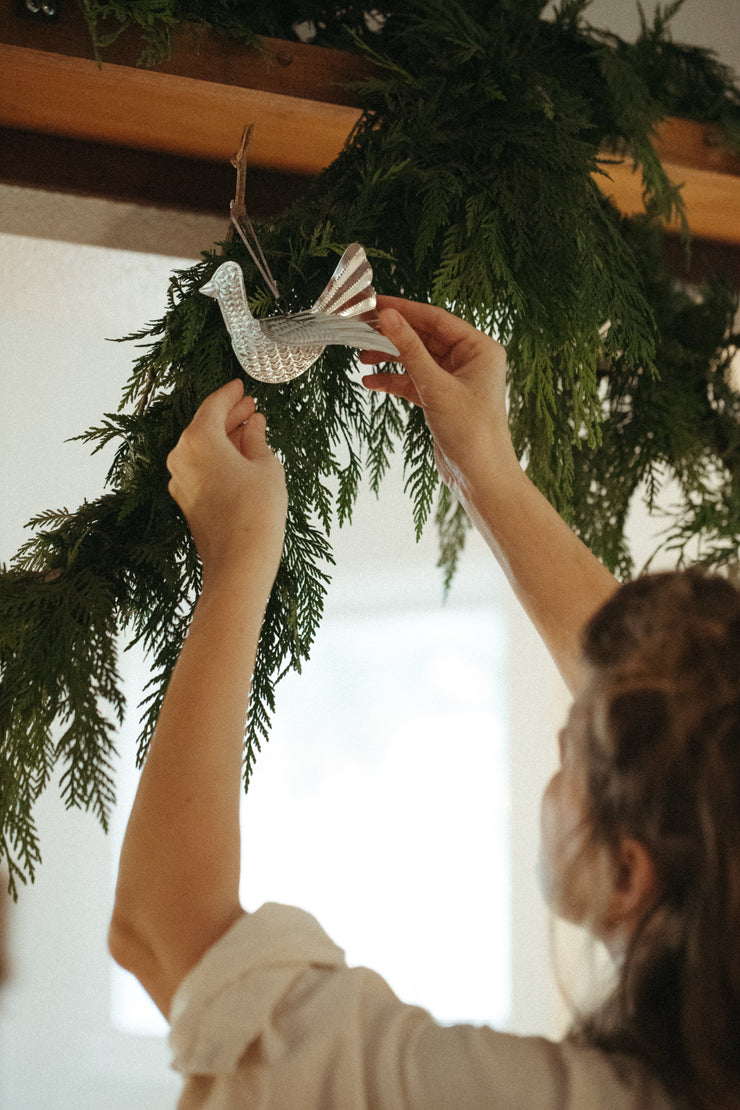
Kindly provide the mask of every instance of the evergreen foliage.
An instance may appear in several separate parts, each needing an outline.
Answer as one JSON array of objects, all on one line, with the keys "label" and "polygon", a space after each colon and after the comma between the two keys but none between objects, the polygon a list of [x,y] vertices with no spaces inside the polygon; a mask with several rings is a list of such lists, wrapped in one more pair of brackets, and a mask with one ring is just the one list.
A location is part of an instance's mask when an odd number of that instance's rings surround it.
[{"label": "evergreen foliage", "polygon": [[[671,42],[669,21],[678,4],[659,9],[635,45],[587,25],[587,0],[564,0],[548,20],[541,0],[388,0],[367,19],[362,4],[172,0],[82,0],[97,52],[130,25],[141,34],[143,61],[162,59],[182,22],[205,22],[250,44],[260,33],[285,38],[308,28],[318,42],[363,52],[375,61],[377,74],[357,88],[365,110],[344,151],[290,210],[258,231],[288,309],[311,305],[348,241],[361,241],[372,259],[378,290],[443,304],[505,341],[509,355],[512,428],[516,446],[534,480],[609,566],[627,576],[633,570],[623,528],[630,500],[642,482],[651,500],[667,475],[677,478],[681,499],[666,539],[679,558],[692,538],[702,541],[702,557],[716,565],[734,561],[740,529],[740,403],[726,372],[737,338],[731,332],[737,292],[717,282],[687,291],[662,269],[660,220],[681,212],[680,190],[666,178],[652,146],[652,127],[665,116],[679,113],[721,124],[730,143],[737,141],[740,101],[730,74],[708,53]],[[225,256],[242,264],[254,314],[273,312],[272,300],[241,243],[227,240],[172,278],[167,315],[129,338],[148,343],[134,366],[119,409],[82,436],[94,449],[114,452],[105,494],[75,511],[46,512],[30,523],[35,535],[0,573],[0,724],[3,740],[0,774],[0,851],[9,863],[12,889],[32,874],[41,856],[31,811],[59,762],[66,803],[92,808],[105,825],[115,789],[110,769],[116,727],[124,711],[116,660],[118,634],[144,645],[153,660],[138,754],[142,759],[200,586],[200,567],[184,522],[167,491],[166,456],[205,395],[239,373],[218,308],[197,291]],[[290,502],[285,551],[262,630],[246,736],[245,781],[270,727],[276,682],[310,655],[332,569],[331,528],[349,521],[361,480],[378,493],[392,453],[401,448],[417,534],[433,516],[440,535],[440,564],[450,585],[469,524],[448,490],[439,487],[424,417],[395,399],[366,393],[351,375],[352,352],[330,347],[308,374],[282,386],[246,382],[267,419],[271,444],[285,463]],[[628,222],[601,194],[591,174],[609,172],[603,148],[631,150],[643,177],[646,217]]]}]

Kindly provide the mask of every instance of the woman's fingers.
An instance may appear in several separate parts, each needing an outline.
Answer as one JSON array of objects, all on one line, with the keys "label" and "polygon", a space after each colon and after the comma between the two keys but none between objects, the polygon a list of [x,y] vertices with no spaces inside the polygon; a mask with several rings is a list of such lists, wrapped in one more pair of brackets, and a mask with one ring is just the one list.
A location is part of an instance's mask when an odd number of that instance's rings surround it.
[{"label": "woman's fingers", "polygon": [[[446,377],[446,372],[430,352],[425,341],[401,313],[393,307],[380,310],[380,322],[383,331],[399,350],[402,363],[416,394],[415,401],[424,403],[426,395],[442,377]],[[407,385],[394,389],[402,388],[405,392],[401,394],[411,399]],[[432,317],[439,310],[431,308]]]},{"label": "woman's fingers", "polygon": [[412,301],[392,296],[378,295],[376,299],[377,310],[381,313],[388,310],[395,311],[405,319],[414,329],[432,333],[439,333],[441,337],[456,329],[457,325],[467,326],[457,318],[448,313],[445,309],[423,302]]},{"label": "woman's fingers", "polygon": [[418,393],[411,378],[406,373],[378,373],[380,374],[365,375],[362,379],[363,384],[370,390],[387,393],[417,405],[420,403]]},{"label": "woman's fingers", "polygon": [[256,412],[256,404],[254,398],[243,393],[243,384],[241,379],[234,379],[207,397],[200,407],[197,414],[199,423],[206,424],[215,435],[220,435],[222,428],[230,441],[244,457],[255,459],[271,453],[266,441],[266,424],[264,416]]},{"label": "woman's fingers", "polygon": [[240,428],[238,446],[241,453],[246,459],[257,460],[261,458],[271,456],[272,452],[266,441],[266,421],[264,415],[253,411],[249,418]]},{"label": "woman's fingers", "polygon": [[400,315],[420,337],[433,355],[443,354],[462,341],[478,335],[476,328],[440,307],[420,302],[408,301],[401,298],[378,295],[377,306],[384,332],[383,315],[384,310],[392,310]]},{"label": "woman's fingers", "polygon": [[[472,340],[478,333],[468,325],[435,306],[418,304],[391,297],[378,297],[379,319],[383,333],[398,347],[405,374],[378,373],[363,377],[363,383],[367,388],[391,394],[418,405],[427,403],[455,367],[454,349]],[[387,361],[387,357],[366,351],[360,359],[366,364]]]},{"label": "woman's fingers", "polygon": [[224,426],[229,414],[234,407],[242,403],[244,399],[244,389],[242,381],[237,378],[230,381],[210,394],[202,401],[195,414],[191,423],[196,424],[205,424],[215,426]]},{"label": "woman's fingers", "polygon": [[250,396],[242,395],[227,413],[225,420],[225,426],[226,434],[229,435],[236,429],[247,421],[254,413],[256,408],[254,399]]},{"label": "woman's fingers", "polygon": [[167,465],[172,477],[169,488],[176,501],[186,471],[205,471],[207,464],[216,466],[216,459],[227,460],[222,451],[230,451],[232,446],[244,457],[256,460],[271,453],[266,441],[264,416],[257,414],[254,398],[245,395],[242,379],[234,379],[207,396],[197,410],[189,426],[183,431],[177,444],[168,457]]}]

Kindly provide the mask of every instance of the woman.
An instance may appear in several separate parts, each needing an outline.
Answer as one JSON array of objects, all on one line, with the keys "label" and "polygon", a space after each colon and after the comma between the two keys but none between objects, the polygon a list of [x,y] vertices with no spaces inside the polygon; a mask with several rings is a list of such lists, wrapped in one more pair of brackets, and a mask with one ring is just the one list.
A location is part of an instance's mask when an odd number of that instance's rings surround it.
[{"label": "woman", "polygon": [[345,967],[342,954],[307,913],[271,905],[247,915],[239,903],[239,811],[243,725],[261,620],[281,553],[286,504],[283,470],[266,445],[264,420],[237,380],[206,399],[169,459],[171,492],[184,511],[203,562],[203,590],[160,715],[123,844],[110,941],[116,959],[135,973],[171,1023],[175,1064],[187,1077],[180,1107],[423,1108],[598,1108],[740,1107],[740,749],[735,691],[740,692],[740,600],[727,583],[688,574],[644,580],[621,589],[520,471],[505,424],[505,354],[498,344],[440,309],[380,297],[382,328],[401,353],[405,374],[369,374],[364,383],[421,405],[434,438],[438,467],[491,547],[574,693],[573,710],[560,736],[561,766],[548,787],[542,805],[543,879],[555,911],[588,927],[608,945],[618,968],[618,988],[609,1002],[560,1044],[464,1026],[440,1029],[424,1011],[401,1004],[378,975]]}]

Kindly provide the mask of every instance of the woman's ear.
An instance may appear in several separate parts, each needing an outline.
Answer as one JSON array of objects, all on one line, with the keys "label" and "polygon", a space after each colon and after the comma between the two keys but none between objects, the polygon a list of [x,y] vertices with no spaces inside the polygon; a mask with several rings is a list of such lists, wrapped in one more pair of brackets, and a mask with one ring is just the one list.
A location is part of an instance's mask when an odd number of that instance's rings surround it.
[{"label": "woman's ear", "polygon": [[624,927],[634,928],[655,901],[657,894],[657,879],[655,866],[651,856],[646,847],[639,841],[629,836],[621,841],[614,860],[614,882],[607,906],[604,923],[608,931],[620,930]]}]

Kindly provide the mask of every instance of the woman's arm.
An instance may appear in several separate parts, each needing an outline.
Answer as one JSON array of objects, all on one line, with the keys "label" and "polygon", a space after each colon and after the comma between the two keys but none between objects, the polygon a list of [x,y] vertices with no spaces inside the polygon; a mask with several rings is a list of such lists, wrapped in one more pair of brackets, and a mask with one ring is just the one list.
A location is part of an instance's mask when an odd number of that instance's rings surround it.
[{"label": "woman's arm", "polygon": [[264,421],[239,381],[232,381],[205,401],[167,461],[172,477],[169,489],[184,511],[203,562],[203,587],[182,652],[172,675],[140,781],[122,849],[110,937],[112,955],[135,974],[166,1016],[174,991],[185,974],[242,913],[238,895],[240,863],[239,811],[244,728],[251,678],[264,611],[281,555],[287,500],[282,467],[266,445]]},{"label": "woman's arm", "polygon": [[[514,453],[507,422],[505,400],[505,353],[500,344],[442,309],[387,297],[378,297],[382,330],[398,347],[406,374],[372,374],[363,379],[368,387],[391,393],[421,406],[435,442],[435,454],[441,477],[457,496],[493,552],[573,693],[581,685],[580,638],[584,624],[618,586],[614,578],[580,541],[523,472]],[[362,355],[363,363],[381,361],[381,355]]]}]

